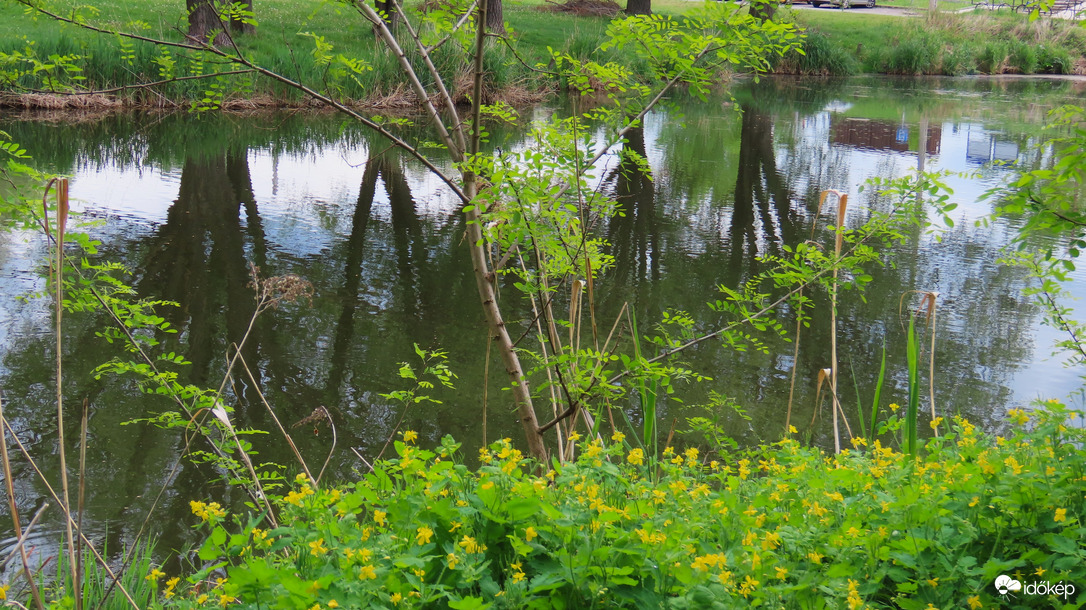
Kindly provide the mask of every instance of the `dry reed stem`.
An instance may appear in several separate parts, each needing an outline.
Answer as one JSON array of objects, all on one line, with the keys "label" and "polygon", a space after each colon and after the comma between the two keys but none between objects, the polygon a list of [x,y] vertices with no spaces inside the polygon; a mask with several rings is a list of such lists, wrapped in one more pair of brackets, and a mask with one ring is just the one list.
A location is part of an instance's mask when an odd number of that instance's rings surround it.
[{"label": "dry reed stem", "polygon": [[[82,531],[85,503],[86,463],[86,449],[88,434],[88,425],[89,405],[88,400],[84,397],[81,421],[80,438],[80,447],[77,507],[77,528]],[[76,552],[77,562],[76,573],[82,578],[83,572],[83,562],[82,539],[76,539]],[[76,595],[76,610],[82,610],[82,595]],[[81,591],[80,582],[76,580],[75,591]]]},{"label": "dry reed stem", "polygon": [[[57,504],[61,506],[62,512],[69,527],[75,523],[71,514],[64,506],[60,498],[26,447],[17,436],[9,421],[4,417],[0,417],[0,425],[5,430],[10,433],[20,450],[47,490],[49,494]],[[119,578],[109,564],[96,549],[93,544],[80,529],[76,532],[112,581],[111,587],[116,586],[135,610],[141,610],[126,588],[121,584]]]},{"label": "dry reed stem", "polygon": [[312,475],[305,460],[304,460],[292,438],[281,423],[273,409],[266,399],[245,359],[241,355],[240,360],[242,368],[246,373],[252,385],[256,390],[259,398],[266,409],[281,432],[302,468],[309,480],[316,486],[316,480]]},{"label": "dry reed stem", "polygon": [[8,555],[0,566],[0,570],[6,571],[8,565],[15,556],[17,554],[25,555],[25,543],[28,539],[39,518],[50,505],[44,502],[37,510],[21,535],[17,539],[13,549]]},{"label": "dry reed stem", "polygon": [[[55,187],[57,206],[56,233],[54,238],[55,258],[50,263],[50,278],[54,281],[55,351],[55,393],[57,408],[58,454],[60,465],[60,475],[64,512],[70,512],[69,483],[66,456],[65,424],[63,398],[63,276],[65,229],[69,210],[68,191],[68,180],[64,178],[52,178],[46,186],[42,202],[44,224],[48,234],[49,224],[47,201],[50,190]],[[69,567],[73,584],[79,584],[74,535],[71,522],[66,522],[66,541],[69,557]]]},{"label": "dry reed stem", "polygon": [[[929,397],[931,416],[933,424],[937,419],[935,401],[934,382],[936,326],[937,300],[939,293],[935,291],[911,290],[902,294],[899,301],[899,319],[902,313],[906,296],[913,294],[920,294],[921,300],[915,312],[923,313],[925,317],[925,324],[930,327],[931,333],[929,360]],[[938,426],[933,426],[934,434],[939,435]]]},{"label": "dry reed stem", "polygon": [[[537,336],[542,352],[542,356],[544,363],[548,358],[548,354],[541,321],[542,315],[534,293],[529,294],[533,317],[537,330]],[[556,394],[556,386],[551,368],[548,365],[545,369],[548,381],[548,388],[553,415],[556,419],[559,415],[559,400]],[[564,443],[562,426],[556,426],[558,459],[560,464],[566,462],[566,448]],[[527,266],[518,248],[517,250],[517,258],[522,270],[527,274]]]},{"label": "dry reed stem", "polygon": [[[14,532],[17,538],[23,538],[23,531],[20,524],[19,514],[14,495],[13,480],[8,451],[6,432],[0,427],[0,460],[2,464],[4,475],[4,481],[8,498],[10,513],[12,517]],[[44,605],[30,569],[29,559],[24,546],[18,546],[23,566],[23,573],[27,581],[36,607],[40,610],[44,610]],[[0,393],[0,421],[4,421],[3,404],[3,397]]]},{"label": "dry reed stem", "polygon": [[[838,418],[838,413],[841,409],[837,391],[838,369],[837,344],[837,279],[840,271],[836,263],[833,268],[832,277],[833,281],[830,287],[831,313],[831,365],[830,388],[832,395],[834,407],[833,412],[833,424],[835,453],[840,453],[840,434]],[[835,229],[835,260],[839,262],[843,245],[843,227],[848,195],[840,191],[830,189],[821,192],[819,208],[826,199],[831,194],[837,197],[838,201],[837,217]]]}]

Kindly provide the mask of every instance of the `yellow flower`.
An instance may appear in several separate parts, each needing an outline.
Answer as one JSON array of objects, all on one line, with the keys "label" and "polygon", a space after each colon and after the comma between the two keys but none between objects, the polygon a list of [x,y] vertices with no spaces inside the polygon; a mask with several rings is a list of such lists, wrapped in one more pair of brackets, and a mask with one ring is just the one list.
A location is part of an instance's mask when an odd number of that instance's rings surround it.
[{"label": "yellow flower", "polygon": [[398,604],[403,598],[401,594],[399,593],[395,593],[390,597],[390,601],[394,604],[398,605]]},{"label": "yellow flower", "polygon": [[944,418],[942,417],[936,417],[929,423],[930,427],[934,430],[937,430],[939,425],[941,424]]},{"label": "yellow flower", "polygon": [[432,529],[428,527],[424,526],[417,529],[416,537],[418,545],[424,545],[430,541],[434,533]]},{"label": "yellow flower", "polygon": [[162,577],[166,574],[157,568],[154,568],[145,578],[145,580],[152,581],[157,581]]},{"label": "yellow flower", "polygon": [[464,535],[459,544],[460,547],[465,549],[469,553],[475,553],[480,551],[480,547],[477,543],[474,538]]},{"label": "yellow flower", "polygon": [[333,609],[338,608],[339,606],[338,602],[334,599],[328,602],[328,608]]},{"label": "yellow flower", "polygon": [[455,569],[458,563],[459,559],[453,553],[449,553],[446,558],[448,566],[450,570]]},{"label": "yellow flower", "polygon": [[225,594],[221,594],[219,598],[219,605],[224,608],[232,602],[237,600],[233,597]]},{"label": "yellow flower", "polygon": [[7,598],[7,591],[9,590],[10,586],[11,585],[0,585],[0,600],[6,600]]},{"label": "yellow flower", "polygon": [[1016,424],[1020,425],[1024,425],[1028,423],[1030,418],[1026,411],[1022,409],[1012,409],[1008,411],[1008,415]]},{"label": "yellow flower", "polygon": [[403,432],[403,441],[409,443],[417,441],[418,436],[416,432],[411,430]]},{"label": "yellow flower", "polygon": [[318,539],[318,540],[308,543],[310,548],[310,552],[314,557],[318,557],[328,552],[328,549],[323,546],[323,538]]},{"label": "yellow flower", "polygon": [[824,555],[811,551],[807,556],[810,561],[817,564],[821,564]]},{"label": "yellow flower", "polygon": [[180,577],[175,577],[166,581],[166,588],[164,592],[165,597],[169,598],[174,596],[174,590],[180,580]]},{"label": "yellow flower", "polygon": [[534,527],[529,526],[525,531],[525,539],[528,543],[538,535]]},{"label": "yellow flower", "polygon": [[1054,519],[1055,522],[1059,522],[1066,521],[1066,512],[1067,512],[1065,508],[1057,508],[1055,512]]},{"label": "yellow flower", "polygon": [[966,599],[969,606],[970,610],[977,610],[983,607],[983,606],[978,595],[974,595]]},{"label": "yellow flower", "polygon": [[360,580],[375,579],[377,578],[375,569],[372,565],[368,565],[368,564],[361,567],[359,576]]},{"label": "yellow flower", "polygon": [[794,425],[790,425],[789,428],[789,433],[794,434],[798,434],[798,432]]},{"label": "yellow flower", "polygon": [[625,435],[617,430],[612,436],[611,440],[617,443],[623,442]]},{"label": "yellow flower", "polygon": [[208,599],[209,598],[208,594],[200,594],[202,595],[198,596],[196,600],[197,604],[201,604],[205,603]]},{"label": "yellow flower", "polygon": [[850,610],[857,610],[862,606],[863,601],[859,594],[857,587],[858,583],[852,579],[848,579],[848,593],[847,602]]},{"label": "yellow flower", "polygon": [[1038,567],[1034,574],[1037,576],[1043,576],[1046,571],[1043,567]]},{"label": "yellow flower", "polygon": [[938,586],[939,578],[933,578],[931,579],[927,579],[926,581],[928,585],[934,588]]},{"label": "yellow flower", "polygon": [[891,412],[896,412],[901,407],[897,404],[895,403],[891,403],[887,406]]},{"label": "yellow flower", "polygon": [[642,448],[637,448],[630,451],[627,457],[627,461],[633,465],[642,465],[644,460],[644,456]]},{"label": "yellow flower", "polygon": [[569,440],[574,442],[580,439],[581,437],[578,432],[573,431],[575,432],[570,433],[568,437]]},{"label": "yellow flower", "polygon": [[739,591],[744,597],[748,597],[760,583],[760,581],[753,579],[749,574],[745,576],[744,580],[740,586]]},{"label": "yellow flower", "polygon": [[975,507],[979,502],[979,497],[975,496],[974,496],[970,502],[968,506],[971,507]]},{"label": "yellow flower", "polygon": [[386,519],[387,513],[384,511],[379,510],[375,510],[373,517],[375,522],[379,525],[383,525],[386,523]]},{"label": "yellow flower", "polygon": [[780,580],[785,580],[788,572],[786,568],[779,567],[775,567],[776,577]]}]

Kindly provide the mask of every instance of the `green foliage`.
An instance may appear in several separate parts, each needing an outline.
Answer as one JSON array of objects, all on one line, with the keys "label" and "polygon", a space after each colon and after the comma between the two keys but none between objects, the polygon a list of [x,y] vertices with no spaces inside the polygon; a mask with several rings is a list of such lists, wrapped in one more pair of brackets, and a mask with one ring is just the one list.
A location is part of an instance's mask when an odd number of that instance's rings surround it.
[{"label": "green foliage", "polygon": [[[123,586],[139,607],[148,609],[156,603],[158,595],[158,580],[165,574],[153,564],[154,549],[152,545],[141,545],[126,551],[125,556],[130,556],[128,569],[119,575],[118,586]],[[81,560],[83,568],[81,579],[83,609],[100,607],[104,610],[124,610],[133,607],[116,586],[111,587],[112,579],[106,569],[102,567],[91,551],[84,549]],[[56,571],[51,580],[38,583],[45,599],[49,601],[46,606],[50,610],[69,610],[75,607],[72,591],[71,575],[68,554],[58,552],[55,565]]]},{"label": "green foliage", "polygon": [[[1015,427],[1004,439],[980,435],[971,423],[957,417],[948,435],[930,439],[916,458],[859,438],[855,449],[830,458],[791,439],[743,452],[704,456],[696,447],[677,455],[670,447],[654,462],[616,433],[608,445],[598,440],[582,443],[579,459],[544,473],[503,440],[481,451],[479,469],[473,473],[460,463],[457,444],[447,437],[434,451],[415,448],[411,431],[395,444],[398,456],[355,482],[318,491],[300,477],[291,491],[276,500],[283,513],[282,527],[268,531],[258,517],[213,515],[199,502],[207,537],[199,556],[210,567],[188,577],[165,606],[181,608],[212,607],[226,599],[239,608],[468,607],[513,608],[657,607],[690,608],[801,607],[944,608],[999,604],[992,582],[999,574],[1018,574],[1021,580],[1082,583],[1086,578],[1080,528],[1086,515],[1086,432],[1067,425],[1068,411],[1053,400],[1032,413],[1011,411]],[[1074,607],[1086,600],[1080,588],[1071,599],[1019,598],[1028,607]]]},{"label": "green foliage", "polygon": [[911,456],[915,456],[918,450],[917,437],[917,430],[920,393],[919,366],[919,343],[915,324],[916,314],[911,314],[909,320],[907,342],[908,395],[905,424],[905,452]]},{"label": "green foliage", "polygon": [[856,53],[837,42],[821,31],[810,31],[805,38],[802,53],[793,53],[786,56],[776,63],[775,70],[779,72],[816,75],[848,76],[858,74],[862,69]]}]

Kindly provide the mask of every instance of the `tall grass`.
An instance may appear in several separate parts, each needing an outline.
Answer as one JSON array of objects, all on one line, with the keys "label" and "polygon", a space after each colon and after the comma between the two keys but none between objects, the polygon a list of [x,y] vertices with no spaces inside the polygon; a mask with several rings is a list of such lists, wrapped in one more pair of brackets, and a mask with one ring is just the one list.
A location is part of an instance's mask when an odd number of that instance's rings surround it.
[{"label": "tall grass", "polygon": [[907,336],[908,397],[905,424],[905,453],[915,457],[917,453],[917,430],[919,399],[919,347],[915,324],[916,314],[910,314]]},{"label": "tall grass", "polygon": [[859,72],[913,75],[957,75],[978,73],[995,74],[1011,73],[1028,74],[1038,73],[1067,74],[1072,72],[1076,61],[1086,56],[1086,30],[1060,20],[1042,19],[1030,22],[1023,15],[980,12],[973,14],[943,14],[931,19],[915,19],[873,16],[838,15],[839,11],[804,11],[795,13],[796,21],[808,27],[807,57],[793,57],[779,63],[778,70],[790,73],[849,75]]}]

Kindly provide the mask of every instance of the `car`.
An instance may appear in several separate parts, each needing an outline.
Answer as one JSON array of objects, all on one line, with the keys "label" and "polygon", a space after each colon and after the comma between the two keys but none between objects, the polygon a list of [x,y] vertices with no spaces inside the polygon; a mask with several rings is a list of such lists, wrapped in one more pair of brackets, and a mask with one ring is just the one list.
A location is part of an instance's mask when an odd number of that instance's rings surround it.
[{"label": "car", "polygon": [[850,6],[864,6],[868,8],[876,8],[876,0],[809,0],[812,7],[817,8],[824,4],[836,7],[842,7],[842,4],[847,1]]}]

